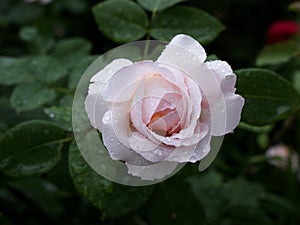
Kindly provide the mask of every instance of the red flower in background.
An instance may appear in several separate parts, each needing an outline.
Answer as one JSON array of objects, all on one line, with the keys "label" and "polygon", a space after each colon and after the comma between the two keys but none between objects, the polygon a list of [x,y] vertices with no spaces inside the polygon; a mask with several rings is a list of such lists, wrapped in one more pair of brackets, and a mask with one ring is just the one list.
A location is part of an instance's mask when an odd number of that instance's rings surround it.
[{"label": "red flower in background", "polygon": [[267,43],[270,44],[274,44],[274,43],[286,41],[297,33],[298,33],[299,29],[299,24],[292,20],[279,20],[270,25],[267,31]]}]

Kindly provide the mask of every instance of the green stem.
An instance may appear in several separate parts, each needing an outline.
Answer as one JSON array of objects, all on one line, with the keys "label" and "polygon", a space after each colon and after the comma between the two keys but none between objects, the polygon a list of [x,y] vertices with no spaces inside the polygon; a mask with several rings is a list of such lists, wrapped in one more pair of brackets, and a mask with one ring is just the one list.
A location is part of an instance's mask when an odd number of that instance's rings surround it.
[{"label": "green stem", "polygon": [[49,87],[52,89],[57,92],[65,94],[74,94],[74,91],[66,88],[60,87]]}]

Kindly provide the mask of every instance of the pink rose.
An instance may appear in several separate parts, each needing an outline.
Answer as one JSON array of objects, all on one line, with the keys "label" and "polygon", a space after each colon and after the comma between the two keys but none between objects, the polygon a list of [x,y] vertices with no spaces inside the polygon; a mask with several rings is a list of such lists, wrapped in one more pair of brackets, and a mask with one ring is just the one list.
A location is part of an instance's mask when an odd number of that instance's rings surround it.
[{"label": "pink rose", "polygon": [[236,77],[231,68],[226,62],[217,60],[205,62],[206,54],[202,46],[195,40],[189,36],[180,34],[174,37],[155,62],[148,60],[135,62],[125,59],[115,59],[92,77],[85,103],[85,109],[92,125],[102,133],[103,141],[112,159],[122,161],[126,164],[129,174],[139,177],[144,180],[160,179],[174,172],[178,163],[195,162],[201,160],[211,152],[211,140],[213,136],[222,136],[232,131],[239,123],[244,100],[241,96],[235,94],[235,87]]},{"label": "pink rose", "polygon": [[285,170],[290,169],[295,172],[298,171],[299,167],[299,159],[298,155],[295,151],[291,151],[286,145],[282,144],[276,144],[278,145],[274,145],[267,149],[266,154],[265,154],[267,159],[269,163],[280,169]]}]

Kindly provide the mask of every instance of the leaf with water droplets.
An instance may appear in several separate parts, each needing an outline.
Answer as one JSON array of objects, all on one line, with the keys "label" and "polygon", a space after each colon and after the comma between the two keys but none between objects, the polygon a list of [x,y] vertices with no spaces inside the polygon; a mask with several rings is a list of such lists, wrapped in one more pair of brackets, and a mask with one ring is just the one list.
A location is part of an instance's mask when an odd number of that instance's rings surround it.
[{"label": "leaf with water droplets", "polygon": [[26,81],[30,79],[30,72],[28,66],[28,65],[30,61],[28,58],[22,58],[4,57],[0,57],[0,84],[7,85],[12,85],[20,83]]},{"label": "leaf with water droplets", "polygon": [[160,186],[156,191],[153,197],[150,202],[148,212],[150,224],[163,225],[197,225],[206,224],[205,222],[206,218],[205,217],[203,208],[201,203],[197,200],[195,195],[191,191],[188,186],[183,183],[177,182],[174,183],[169,181]]},{"label": "leaf with water droplets", "polygon": [[139,5],[140,4],[146,9],[153,12],[160,11],[161,11],[174,5],[181,2],[185,1],[187,0],[158,0],[154,1],[144,0],[138,0]]},{"label": "leaf with water droplets", "polygon": [[52,84],[56,82],[66,76],[68,73],[66,66],[58,60],[53,57],[49,56],[39,56],[37,57],[33,57],[29,66],[30,71],[32,76],[37,80],[43,83],[50,84]]},{"label": "leaf with water droplets", "polygon": [[17,86],[16,86],[12,93],[10,100],[12,107],[18,112],[27,111],[35,109],[53,100],[56,96],[56,95],[55,91],[48,88],[38,83],[24,83]]},{"label": "leaf with water droplets", "polygon": [[74,183],[78,191],[92,203],[92,204],[103,212],[103,217],[108,218],[119,217],[135,211],[139,209],[149,199],[152,194],[153,190],[153,186],[141,187],[131,187],[117,184],[111,182],[107,180],[101,176],[96,172],[86,163],[77,147],[75,142],[73,142],[70,147],[69,152],[69,167],[71,176]]},{"label": "leaf with water droplets", "polygon": [[169,41],[177,34],[186,34],[191,36],[203,44],[207,44],[216,38],[220,32],[224,30],[224,26],[215,18],[209,14],[199,9],[183,6],[177,6],[160,13],[156,16],[152,24],[153,28],[150,32],[151,36],[159,40],[165,41]]},{"label": "leaf with water droplets", "polygon": [[102,177],[89,166],[84,159],[81,154],[76,144],[76,142],[72,142],[69,149],[69,168],[71,176],[77,190],[85,197],[96,207],[101,210],[106,206],[107,202],[108,194],[112,189],[112,182],[109,181]]},{"label": "leaf with water droplets", "polygon": [[67,68],[74,68],[72,67],[78,65],[78,62],[84,58],[88,55],[92,47],[92,44],[87,40],[83,38],[75,37],[71,38],[65,39],[59,42],[58,43],[55,47],[52,53],[52,57],[53,56],[58,60],[64,64]]},{"label": "leaf with water droplets", "polygon": [[300,101],[300,96],[291,83],[274,72],[266,69],[243,69],[234,72],[237,74],[237,92],[245,98],[245,103],[242,114],[242,121],[252,125],[265,125],[273,123],[287,116],[299,107]]},{"label": "leaf with water droplets", "polygon": [[10,129],[0,138],[0,170],[7,175],[15,177],[20,177],[43,173],[53,168],[60,159],[60,150],[63,144],[67,139],[63,130],[49,122],[37,120],[32,121],[28,121],[21,123]]},{"label": "leaf with water droplets", "polygon": [[153,186],[135,187],[114,184],[113,188],[113,192],[109,195],[108,201],[109,203],[105,208],[103,211],[103,217],[106,218],[111,218],[123,216],[129,213],[136,211],[147,202],[152,195],[154,188]]},{"label": "leaf with water droplets", "polygon": [[78,63],[76,63],[72,69],[69,77],[68,78],[68,88],[73,89],[75,89],[76,88],[79,81],[83,75],[85,71],[90,65],[92,62],[96,60],[97,56],[87,56]]},{"label": "leaf with water droplets", "polygon": [[44,111],[53,121],[55,123],[59,126],[67,131],[72,131],[72,123],[71,119],[72,117],[72,111],[71,107],[53,106],[52,107],[46,108],[45,107]]},{"label": "leaf with water droplets", "polygon": [[119,43],[124,43],[128,42],[135,41],[143,37],[146,33],[146,29],[148,22],[147,16],[145,12],[139,5],[132,1],[116,0],[111,0],[98,3],[98,4],[93,7],[93,13],[95,17],[96,21],[101,32],[106,36],[112,40]]},{"label": "leaf with water droplets", "polygon": [[259,66],[276,65],[288,62],[291,58],[297,55],[298,51],[298,50],[294,44],[289,42],[285,42],[283,43],[279,43],[272,45],[268,45],[262,49],[262,50],[259,54],[256,61],[256,65]]}]

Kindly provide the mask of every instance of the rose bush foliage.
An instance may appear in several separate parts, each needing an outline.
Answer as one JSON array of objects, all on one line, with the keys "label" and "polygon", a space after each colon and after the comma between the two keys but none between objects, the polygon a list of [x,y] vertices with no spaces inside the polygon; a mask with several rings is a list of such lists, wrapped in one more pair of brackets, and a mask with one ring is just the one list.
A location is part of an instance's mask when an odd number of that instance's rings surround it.
[{"label": "rose bush foliage", "polygon": [[[79,224],[129,225],[176,224],[202,225],[236,224],[279,225],[283,224],[298,225],[300,220],[299,165],[298,159],[300,142],[299,94],[300,88],[299,33],[285,25],[283,31],[279,25],[271,35],[284,38],[284,42],[264,46],[270,25],[279,20],[294,20],[297,24],[295,13],[299,13],[298,1],[288,7],[294,12],[288,12],[284,6],[290,4],[289,0],[277,1],[221,1],[141,0],[119,0],[97,1],[73,0],[35,1],[1,0],[0,9],[0,74],[0,225]],[[227,130],[225,125],[217,135],[229,134],[225,136],[220,152],[215,160],[213,152],[199,154],[200,163],[187,163],[175,176],[158,184],[141,187],[130,187],[112,182],[99,175],[85,160],[75,142],[77,132],[87,136],[85,144],[94,147],[89,138],[92,132],[99,141],[106,139],[92,127],[88,118],[82,119],[89,129],[77,130],[72,128],[72,104],[76,87],[89,65],[102,54],[122,43],[148,39],[154,39],[170,42],[178,33],[190,36],[206,47],[207,60],[201,52],[200,63],[216,80],[224,103],[240,95],[245,99],[239,126],[231,133],[237,122],[227,120],[220,108],[217,119],[231,125]],[[152,68],[162,67],[199,86],[199,91],[189,92],[187,86],[152,74],[137,85],[152,93],[151,84],[158,80],[172,88],[171,95],[182,96],[191,107],[189,112],[179,111],[182,101],[175,98],[178,110],[169,102],[170,109],[162,112],[155,109],[150,119],[152,130],[171,138],[180,128],[170,129],[175,123],[167,123],[165,115],[172,115],[176,118],[188,114],[197,121],[196,112],[200,113],[200,122],[205,111],[210,113],[204,122],[209,128],[205,137],[223,138],[214,134],[213,114],[204,104],[197,108],[193,103],[200,92],[201,103],[209,103],[210,109],[215,102],[189,69],[180,66],[185,63],[181,59],[174,64],[165,61],[143,62]],[[236,76],[232,75],[223,82],[222,69],[232,72],[223,61],[217,61],[219,56],[230,64]],[[103,111],[118,109],[119,102],[104,102],[99,92]],[[96,116],[96,128],[102,132],[104,125],[102,121],[103,116]],[[103,91],[112,79],[96,81]],[[128,174],[125,161],[111,160],[125,167],[124,180]],[[129,62],[123,59],[129,63],[128,68],[135,68],[139,63],[133,59]],[[82,97],[82,110],[85,116],[84,101],[88,92],[87,88]],[[168,95],[158,95],[157,101],[169,100]],[[138,131],[131,123],[127,135]],[[126,139],[122,144],[126,151],[131,147]],[[217,63],[221,63],[222,71],[213,71]],[[187,54],[192,62],[193,54],[177,46]],[[150,154],[151,161],[158,161],[165,158],[154,157]],[[272,151],[279,146],[284,146],[284,151]],[[123,52],[113,58],[127,58]],[[183,125],[191,124],[185,116]],[[104,156],[100,154],[94,158],[95,162]],[[123,87],[116,91],[122,97]],[[160,127],[155,127],[155,121],[160,121]],[[110,149],[102,147],[109,156]],[[233,91],[234,78],[237,96]],[[195,129],[188,130],[196,136]],[[212,160],[211,166],[202,172]],[[154,165],[160,163],[146,160]],[[143,122],[149,129],[150,123]],[[142,93],[144,102],[148,101]],[[133,152],[144,160],[143,156]]]}]

